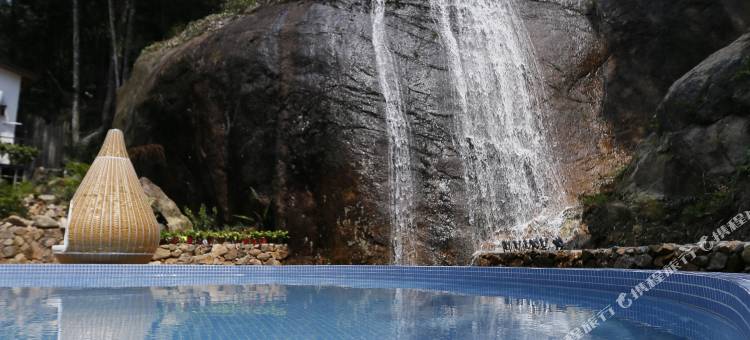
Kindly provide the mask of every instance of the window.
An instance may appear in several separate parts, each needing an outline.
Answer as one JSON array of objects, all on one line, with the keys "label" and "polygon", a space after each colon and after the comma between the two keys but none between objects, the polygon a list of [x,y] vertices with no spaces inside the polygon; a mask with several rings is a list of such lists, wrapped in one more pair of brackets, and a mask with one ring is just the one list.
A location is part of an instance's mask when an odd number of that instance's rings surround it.
[{"label": "window", "polygon": [[[3,92],[4,91],[0,90],[0,117],[4,117],[5,115],[5,111],[6,107],[3,96]],[[1,1],[3,0],[0,0]]]}]

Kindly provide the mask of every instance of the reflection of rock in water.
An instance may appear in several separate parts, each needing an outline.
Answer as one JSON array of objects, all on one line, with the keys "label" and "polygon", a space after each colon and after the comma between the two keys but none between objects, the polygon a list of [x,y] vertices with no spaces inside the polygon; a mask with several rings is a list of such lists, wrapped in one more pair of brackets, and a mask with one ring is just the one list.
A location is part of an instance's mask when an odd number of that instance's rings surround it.
[{"label": "reflection of rock in water", "polygon": [[[408,339],[417,338],[430,338],[436,334],[449,338],[480,338],[492,333],[496,339],[508,339],[517,338],[519,329],[535,329],[540,331],[536,334],[555,334],[562,329],[569,329],[582,321],[586,314],[575,311],[568,313],[560,313],[562,306],[540,300],[495,296],[482,296],[460,295],[444,292],[414,289],[400,289],[382,290],[382,294],[390,294],[391,307],[394,325],[390,338]],[[467,330],[466,324],[475,325],[470,328],[472,333],[459,333],[460,329]],[[545,323],[539,323],[542,318]]]},{"label": "reflection of rock in water", "polygon": [[148,287],[142,288],[94,289],[67,290],[58,298],[48,301],[52,304],[58,304],[58,340],[67,340],[142,339],[149,335],[152,324],[157,319],[156,304]]}]

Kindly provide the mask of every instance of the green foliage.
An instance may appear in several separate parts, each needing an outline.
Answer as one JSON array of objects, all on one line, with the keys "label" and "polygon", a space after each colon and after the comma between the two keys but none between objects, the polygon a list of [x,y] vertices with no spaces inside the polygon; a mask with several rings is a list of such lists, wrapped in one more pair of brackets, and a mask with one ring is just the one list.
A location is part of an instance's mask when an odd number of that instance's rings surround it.
[{"label": "green foliage", "polygon": [[248,240],[259,240],[264,239],[269,242],[274,243],[280,243],[286,241],[289,237],[288,231],[282,230],[271,230],[262,231],[247,229],[245,230],[237,230],[233,231],[229,230],[214,231],[208,230],[167,231],[161,231],[161,239],[163,243],[168,243],[176,239],[180,242],[187,242],[188,238],[192,238],[194,243],[199,243],[203,240],[210,240],[218,242],[232,242],[239,243]]},{"label": "green foliage", "polygon": [[186,216],[192,223],[195,230],[208,230],[214,228],[216,225],[216,216],[218,215],[218,211],[216,207],[213,207],[209,213],[205,204],[201,204],[196,215],[189,207],[184,207],[184,213]]},{"label": "green foliage", "polygon": [[605,204],[611,200],[611,194],[606,192],[602,192],[591,195],[583,195],[579,197],[579,201],[583,204],[584,207],[589,207],[600,206]]},{"label": "green foliage", "polygon": [[666,209],[664,203],[658,200],[654,199],[643,199],[636,202],[638,210],[638,214],[643,217],[651,221],[659,221],[665,218],[667,214]]},{"label": "green foliage", "polygon": [[89,169],[90,165],[85,163],[71,161],[65,164],[65,170],[62,177],[56,177],[51,179],[41,187],[39,191],[48,192],[53,194],[59,198],[67,201],[71,200],[82,180]]},{"label": "green foliage", "polygon": [[746,177],[750,176],[750,148],[748,148],[746,152],[746,158],[745,162],[737,167],[737,175],[741,177]]},{"label": "green foliage", "polygon": [[258,4],[258,0],[226,0],[222,5],[222,10],[226,13],[239,14],[243,12],[249,8],[254,7]]},{"label": "green foliage", "polygon": [[5,217],[13,214],[24,215],[26,210],[22,203],[23,202],[23,198],[34,192],[33,184],[30,182],[22,182],[15,185],[0,181],[0,217]]},{"label": "green foliage", "polygon": [[[214,31],[219,29],[229,22],[234,15],[233,13],[226,12],[224,13],[213,14],[201,19],[190,22],[177,34],[171,38],[167,40],[156,42],[144,48],[142,53],[147,54],[166,48],[172,48],[178,46],[187,41],[204,33]],[[179,31],[179,27],[172,30],[175,31]]]},{"label": "green foliage", "polygon": [[250,194],[249,201],[255,210],[251,212],[252,216],[242,215],[236,214],[231,217],[245,226],[249,225],[253,225],[263,229],[274,229],[274,223],[271,211],[273,201],[268,199],[264,199],[256,192],[254,188],[250,187]]},{"label": "green foliage", "polygon": [[18,165],[23,165],[32,162],[39,152],[35,147],[15,144],[4,143],[0,143],[0,156],[7,155],[9,159],[11,164]]},{"label": "green foliage", "polygon": [[153,52],[158,51],[164,48],[172,48],[178,46],[187,41],[204,33],[214,31],[221,28],[237,16],[261,5],[279,1],[277,0],[222,0],[220,7],[220,12],[212,14],[200,19],[189,22],[186,24],[180,23],[171,27],[169,31],[171,38],[161,41],[156,42],[144,48],[143,53],[147,54]]},{"label": "green foliage", "polygon": [[725,186],[713,192],[709,193],[697,198],[692,204],[687,205],[683,208],[681,217],[686,222],[693,222],[708,216],[715,216],[720,210],[732,205],[734,197],[734,191]]},{"label": "green foliage", "polygon": [[750,58],[749,58],[744,61],[744,62],[742,66],[738,72],[732,77],[732,80],[739,81],[746,80],[744,79],[750,78]]}]

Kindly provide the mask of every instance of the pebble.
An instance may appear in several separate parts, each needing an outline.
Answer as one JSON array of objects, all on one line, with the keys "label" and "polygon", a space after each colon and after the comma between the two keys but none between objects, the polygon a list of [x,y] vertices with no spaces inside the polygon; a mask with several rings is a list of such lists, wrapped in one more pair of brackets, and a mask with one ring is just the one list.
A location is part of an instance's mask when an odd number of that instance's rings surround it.
[{"label": "pebble", "polygon": [[726,265],[728,258],[728,257],[725,253],[721,252],[714,252],[710,257],[709,263],[708,267],[706,267],[707,270],[712,271],[717,271],[723,269]]},{"label": "pebble", "polygon": [[34,219],[33,225],[37,227],[38,228],[44,228],[42,229],[51,228],[57,228],[59,227],[59,223],[51,217],[43,215],[39,215],[41,216],[36,216]]}]

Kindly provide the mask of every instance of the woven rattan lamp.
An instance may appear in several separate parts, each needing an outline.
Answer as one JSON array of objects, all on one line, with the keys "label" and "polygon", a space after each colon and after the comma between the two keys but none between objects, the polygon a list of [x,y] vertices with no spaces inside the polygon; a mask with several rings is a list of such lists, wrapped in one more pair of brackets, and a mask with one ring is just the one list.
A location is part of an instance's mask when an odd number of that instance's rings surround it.
[{"label": "woven rattan lamp", "polygon": [[148,263],[159,244],[159,233],[157,222],[127,154],[121,130],[114,129],[109,131],[99,153],[70,202],[67,226],[64,237],[64,244],[52,248],[60,263]]}]

